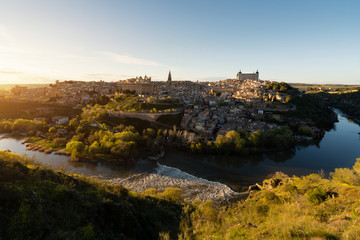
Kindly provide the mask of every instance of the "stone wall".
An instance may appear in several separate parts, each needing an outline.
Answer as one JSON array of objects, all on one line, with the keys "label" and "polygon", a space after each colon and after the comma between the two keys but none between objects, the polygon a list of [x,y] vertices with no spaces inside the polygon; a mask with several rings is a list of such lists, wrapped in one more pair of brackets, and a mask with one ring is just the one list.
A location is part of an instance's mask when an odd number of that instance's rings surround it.
[{"label": "stone wall", "polygon": [[153,94],[155,89],[154,84],[123,84],[122,83],[121,88],[124,92],[124,90],[134,91],[138,94]]},{"label": "stone wall", "polygon": [[240,75],[240,79],[238,80],[244,80],[248,79],[253,80],[258,80],[257,77],[256,73],[252,73],[254,74],[242,74]]}]

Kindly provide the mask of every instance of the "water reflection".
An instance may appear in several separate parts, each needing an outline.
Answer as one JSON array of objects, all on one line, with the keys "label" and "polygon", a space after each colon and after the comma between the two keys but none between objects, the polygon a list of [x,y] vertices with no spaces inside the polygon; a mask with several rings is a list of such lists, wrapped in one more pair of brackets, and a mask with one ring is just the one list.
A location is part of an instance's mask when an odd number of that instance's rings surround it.
[{"label": "water reflection", "polygon": [[266,157],[271,160],[277,163],[284,162],[294,157],[296,153],[296,152],[295,148],[292,149],[284,151],[270,153],[266,154]]}]

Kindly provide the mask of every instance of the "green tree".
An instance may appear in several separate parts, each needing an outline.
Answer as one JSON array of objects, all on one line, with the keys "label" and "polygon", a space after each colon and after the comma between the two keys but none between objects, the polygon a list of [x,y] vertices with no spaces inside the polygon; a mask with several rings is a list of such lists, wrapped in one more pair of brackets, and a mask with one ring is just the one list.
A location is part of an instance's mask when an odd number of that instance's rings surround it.
[{"label": "green tree", "polygon": [[111,153],[115,155],[118,155],[129,158],[133,158],[135,156],[136,150],[136,143],[133,141],[126,142],[121,140],[118,140],[111,149]]},{"label": "green tree", "polygon": [[124,131],[124,132],[114,134],[114,137],[117,139],[124,141],[136,141],[138,139],[139,135],[140,134],[128,131]]},{"label": "green tree", "polygon": [[67,139],[65,138],[55,138],[53,141],[55,145],[60,146],[65,146],[67,142]]},{"label": "green tree", "polygon": [[37,122],[31,120],[23,119],[17,119],[13,124],[12,130],[15,131],[29,131],[33,130],[34,131],[38,129],[43,127],[44,125],[43,123]]},{"label": "green tree", "polygon": [[148,137],[155,138],[156,134],[155,130],[151,128],[148,128],[143,130],[143,135],[150,136]]},{"label": "green tree", "polygon": [[263,131],[259,130],[256,131],[249,136],[248,140],[250,145],[256,147],[260,147],[261,143],[262,144],[264,133],[263,135]]},{"label": "green tree", "polygon": [[48,132],[51,133],[56,133],[56,127],[53,126],[49,128]]},{"label": "green tree", "polygon": [[74,130],[79,126],[80,122],[78,118],[77,117],[72,119],[69,121],[69,128],[72,130]]},{"label": "green tree", "polygon": [[74,160],[78,160],[79,157],[85,148],[85,146],[82,142],[78,141],[71,141],[66,144],[66,150],[71,153],[71,158]]},{"label": "green tree", "polygon": [[216,137],[215,143],[214,141],[217,150],[221,150],[227,142],[225,136],[220,134]]},{"label": "green tree", "polygon": [[96,141],[94,141],[89,147],[89,153],[93,155],[100,153],[101,153],[101,148],[100,144]]}]

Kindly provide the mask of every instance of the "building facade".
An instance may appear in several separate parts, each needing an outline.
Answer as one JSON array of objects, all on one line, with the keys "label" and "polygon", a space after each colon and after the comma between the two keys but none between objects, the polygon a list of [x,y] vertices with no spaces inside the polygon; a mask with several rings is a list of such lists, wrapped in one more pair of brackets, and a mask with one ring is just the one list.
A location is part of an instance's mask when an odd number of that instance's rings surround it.
[{"label": "building facade", "polygon": [[118,81],[117,85],[119,90],[123,91],[127,90],[128,91],[133,91],[137,94],[150,94],[150,95],[154,93],[156,87],[154,83],[151,81],[151,77],[149,77],[145,75],[144,77],[140,76],[141,77],[132,78]]},{"label": "building facade", "polygon": [[155,89],[155,84],[151,83],[144,84],[138,83],[134,83],[136,84],[121,84],[121,87],[120,87],[122,91],[126,90],[131,91],[135,91],[136,94],[147,94],[151,95],[154,93]]},{"label": "building facade", "polygon": [[259,73],[257,70],[256,73],[242,73],[241,70],[237,73],[236,78],[238,80],[259,80]]}]

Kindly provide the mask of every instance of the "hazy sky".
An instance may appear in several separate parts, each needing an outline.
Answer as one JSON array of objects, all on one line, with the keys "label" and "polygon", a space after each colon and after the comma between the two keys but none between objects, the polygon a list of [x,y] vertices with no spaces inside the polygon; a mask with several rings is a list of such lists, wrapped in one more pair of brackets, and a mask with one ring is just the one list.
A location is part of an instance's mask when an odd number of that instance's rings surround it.
[{"label": "hazy sky", "polygon": [[27,83],[52,82],[57,79],[92,80],[105,80],[112,81],[146,74],[156,80],[165,80],[170,68],[173,79],[204,80],[221,80],[227,78],[234,78],[239,68],[244,72],[255,72],[258,68],[261,79],[292,82],[338,83],[360,84],[360,1],[304,0],[252,0],[242,1],[158,0],[139,1],[135,0],[42,0],[0,0],[0,83]]}]

